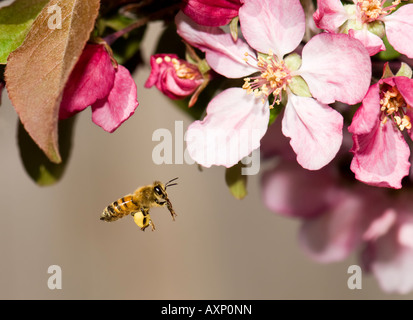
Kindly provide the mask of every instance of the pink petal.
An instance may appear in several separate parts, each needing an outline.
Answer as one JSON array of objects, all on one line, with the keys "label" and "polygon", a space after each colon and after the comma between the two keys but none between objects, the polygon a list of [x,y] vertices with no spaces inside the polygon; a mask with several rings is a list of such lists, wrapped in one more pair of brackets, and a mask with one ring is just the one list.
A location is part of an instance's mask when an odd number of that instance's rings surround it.
[{"label": "pink petal", "polygon": [[361,235],[361,220],[364,212],[364,208],[362,198],[352,194],[348,194],[328,212],[313,219],[304,220],[300,231],[299,238],[300,244],[307,255],[318,262],[325,263],[329,263],[339,261],[345,259],[356,247],[360,243]]},{"label": "pink petal", "polygon": [[[409,106],[413,106],[413,79],[408,78],[403,76],[399,76],[397,77],[391,78],[405,101]],[[412,107],[408,107],[406,111],[406,115],[410,117],[411,120],[413,120],[413,112]],[[413,130],[409,128],[408,133],[411,139],[413,139]],[[383,79],[383,81],[387,80],[388,79]]]},{"label": "pink petal", "polygon": [[[145,84],[146,89],[154,85],[165,95],[172,99],[181,99],[193,93],[201,84],[203,80],[202,76],[197,67],[181,59],[175,54],[156,54],[151,57],[150,61],[151,67],[151,72]],[[178,76],[174,63],[179,64],[180,72],[183,73],[185,69],[188,76],[187,78],[184,73],[182,77]]]},{"label": "pink petal", "polygon": [[392,208],[386,210],[383,214],[379,216],[372,221],[363,235],[363,240],[368,241],[375,240],[381,236],[385,235],[395,223],[397,219],[397,212]]},{"label": "pink petal", "polygon": [[91,105],[97,100],[106,97],[112,88],[115,77],[115,70],[113,66],[109,55],[103,45],[87,44],[82,54],[74,68],[65,87],[60,108],[59,115],[61,119],[67,118]]},{"label": "pink petal", "polygon": [[413,41],[413,4],[408,4],[401,7],[393,13],[385,17],[383,20],[385,24],[386,34],[389,42],[394,48],[394,49],[410,58],[413,58],[413,48],[411,44]]},{"label": "pink petal", "polygon": [[260,146],[260,141],[267,129],[269,118],[269,106],[267,101],[264,105],[260,99],[254,97],[254,95],[248,95],[245,90],[238,88],[231,88],[222,92],[211,100],[207,108],[207,116],[201,121],[195,121],[188,128],[185,139],[187,142],[187,150],[192,159],[204,167],[209,167],[213,165],[221,165],[230,167],[238,163],[243,157],[247,156],[254,150]]},{"label": "pink petal", "polygon": [[329,34],[323,33],[313,37],[303,48],[302,57],[302,65],[297,74],[302,76],[308,85],[313,97],[326,104],[332,103],[337,100],[345,103],[352,104],[360,102],[366,93],[369,87],[371,79],[371,61],[367,51],[361,43],[347,35],[343,34]]},{"label": "pink petal", "polygon": [[311,218],[324,214],[330,208],[330,204],[336,201],[335,188],[330,171],[325,169],[314,171],[305,170],[295,162],[289,161],[282,161],[275,169],[265,172],[262,178],[262,196],[264,204],[271,210],[276,213],[281,215],[290,217]]},{"label": "pink petal", "polygon": [[413,248],[409,246],[404,246],[398,242],[397,232],[397,228],[392,228],[386,236],[381,237],[370,245],[374,248],[369,248],[374,252],[370,256],[368,261],[370,269],[377,279],[382,289],[383,290],[388,293],[394,293],[405,294],[412,290],[413,290]]},{"label": "pink petal", "polygon": [[250,46],[262,53],[269,53],[270,48],[278,58],[282,58],[286,53],[292,52],[300,43],[305,33],[305,15],[299,0],[245,0],[239,11],[239,15],[242,33]]},{"label": "pink petal", "polygon": [[126,120],[132,115],[139,104],[137,100],[137,90],[136,85],[128,70],[119,64],[118,66],[113,87],[109,94],[105,99],[101,99],[95,102],[92,106],[92,121],[108,132],[113,132]]},{"label": "pink petal", "polygon": [[334,158],[340,147],[342,142],[342,134],[343,118],[340,113],[328,106],[320,103],[313,98],[299,97],[291,93],[288,97],[288,101],[282,122],[282,131],[285,136],[291,138],[290,144],[296,153],[298,163],[306,169],[315,170],[319,169],[327,164]]},{"label": "pink petal", "polygon": [[193,20],[197,23],[201,25],[208,26],[222,26],[228,24],[232,19],[238,15],[238,10],[240,6],[240,0],[183,0],[182,11]]},{"label": "pink petal", "polygon": [[326,30],[330,32],[335,33],[340,26],[349,18],[347,13],[344,8],[340,0],[317,0],[317,11],[313,14],[313,18],[315,23],[318,28]]},{"label": "pink petal", "polygon": [[[413,106],[413,79],[408,78],[403,76],[399,76],[392,78],[398,90],[401,94],[406,102],[409,106]],[[385,78],[383,81],[386,80]]]},{"label": "pink petal", "polygon": [[370,87],[364,99],[362,104],[355,113],[353,117],[351,125],[348,128],[349,132],[359,135],[363,134],[367,134],[374,130],[377,125],[379,121],[379,117],[381,112],[379,103],[380,101],[380,91],[379,82]]},{"label": "pink petal", "polygon": [[400,226],[398,234],[398,241],[403,245],[409,247],[413,249],[413,221],[409,221],[408,223],[404,223]]},{"label": "pink petal", "polygon": [[377,119],[377,125],[370,133],[362,134],[354,134],[353,139],[354,145],[351,151],[354,155],[350,168],[355,174],[356,179],[368,184],[382,187],[401,188],[401,181],[403,177],[409,174],[410,162],[409,163],[410,150],[403,136],[389,119],[384,125]]},{"label": "pink petal", "polygon": [[381,38],[378,36],[372,33],[366,28],[365,28],[361,30],[356,30],[350,29],[348,34],[352,37],[358,40],[364,45],[368,52],[370,56],[372,56],[378,53],[378,52],[386,50],[386,48]]},{"label": "pink petal", "polygon": [[238,78],[246,76],[257,71],[257,68],[249,65],[244,61],[245,53],[255,57],[255,53],[242,39],[238,39],[235,44],[230,33],[226,33],[218,27],[209,27],[201,26],[195,23],[183,13],[179,12],[175,19],[178,34],[187,42],[191,45],[205,52],[205,57],[209,65],[218,73],[230,78]]}]

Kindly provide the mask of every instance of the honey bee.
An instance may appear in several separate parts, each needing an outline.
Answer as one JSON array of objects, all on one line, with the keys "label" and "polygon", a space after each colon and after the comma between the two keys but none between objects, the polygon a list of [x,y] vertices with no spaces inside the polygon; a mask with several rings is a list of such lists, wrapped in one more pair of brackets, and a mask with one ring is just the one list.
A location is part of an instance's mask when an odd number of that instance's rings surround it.
[{"label": "honey bee", "polygon": [[150,224],[152,231],[155,230],[155,226],[149,214],[150,207],[161,207],[166,206],[171,214],[173,220],[175,220],[175,216],[177,216],[167,195],[166,189],[171,186],[177,185],[177,183],[171,183],[179,178],[175,178],[164,184],[159,181],[156,181],[151,185],[144,186],[136,189],[134,193],[124,196],[106,207],[101,214],[100,220],[106,221],[108,222],[115,221],[129,214],[133,216],[135,222],[143,232]]}]

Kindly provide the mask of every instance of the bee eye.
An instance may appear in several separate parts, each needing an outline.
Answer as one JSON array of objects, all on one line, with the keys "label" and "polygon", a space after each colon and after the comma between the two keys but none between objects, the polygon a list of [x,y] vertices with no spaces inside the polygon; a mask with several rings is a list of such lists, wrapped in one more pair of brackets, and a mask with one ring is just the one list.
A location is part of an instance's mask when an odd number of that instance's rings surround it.
[{"label": "bee eye", "polygon": [[158,195],[162,195],[162,192],[159,187],[155,187],[154,189],[155,191]]}]

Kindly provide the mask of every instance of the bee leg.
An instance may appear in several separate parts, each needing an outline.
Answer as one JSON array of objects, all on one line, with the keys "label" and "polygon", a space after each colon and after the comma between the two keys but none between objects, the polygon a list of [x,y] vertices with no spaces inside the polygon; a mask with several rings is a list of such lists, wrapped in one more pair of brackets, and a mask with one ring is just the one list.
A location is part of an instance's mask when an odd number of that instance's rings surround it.
[{"label": "bee leg", "polygon": [[150,218],[149,223],[151,226],[153,232],[155,230],[155,226],[152,220]]}]

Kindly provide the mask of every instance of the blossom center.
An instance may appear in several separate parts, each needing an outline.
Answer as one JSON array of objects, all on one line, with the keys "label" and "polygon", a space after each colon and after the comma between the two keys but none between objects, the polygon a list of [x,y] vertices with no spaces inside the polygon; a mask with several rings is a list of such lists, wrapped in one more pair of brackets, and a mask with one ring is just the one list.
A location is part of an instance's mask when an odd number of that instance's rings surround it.
[{"label": "blossom center", "polygon": [[386,0],[357,0],[357,7],[359,8],[361,16],[363,23],[369,23],[377,20],[389,14],[396,9],[397,5],[400,5],[401,0],[392,1],[392,5],[384,7]]},{"label": "blossom center", "polygon": [[278,61],[277,57],[270,51],[266,57],[260,56],[257,59],[246,53],[245,61],[248,63],[248,57],[250,57],[256,61],[256,67],[258,67],[260,74],[254,77],[249,77],[244,79],[244,85],[241,87],[246,90],[248,94],[252,93],[257,97],[262,97],[263,103],[271,94],[275,98],[269,108],[273,108],[275,104],[279,105],[282,99],[282,91],[286,89],[291,80],[290,71],[283,60]]},{"label": "blossom center", "polygon": [[380,102],[381,110],[382,112],[381,117],[381,121],[383,124],[387,122],[387,119],[391,119],[402,132],[405,129],[411,129],[412,128],[410,117],[406,115],[407,109],[411,108],[406,102],[396,87],[392,87],[386,91],[382,92]]}]

